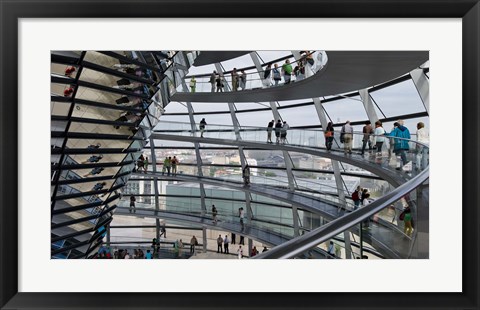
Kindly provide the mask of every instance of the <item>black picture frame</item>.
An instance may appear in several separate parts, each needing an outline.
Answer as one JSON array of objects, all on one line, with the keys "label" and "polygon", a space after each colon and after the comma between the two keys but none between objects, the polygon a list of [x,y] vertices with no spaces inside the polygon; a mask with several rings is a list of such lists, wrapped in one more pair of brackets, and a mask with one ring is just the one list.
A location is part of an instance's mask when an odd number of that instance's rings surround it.
[{"label": "black picture frame", "polygon": [[[479,309],[479,219],[478,215],[479,193],[478,187],[479,110],[480,6],[477,0],[446,0],[394,1],[378,0],[358,1],[350,0],[250,1],[191,0],[163,1],[148,0],[142,1],[129,0],[116,3],[112,1],[78,1],[52,0],[26,1],[0,0],[1,28],[0,125],[0,199],[0,309],[117,309],[121,308],[142,309],[191,309],[195,308],[214,309],[301,309],[305,308],[316,309]],[[463,252],[463,292],[459,293],[276,293],[85,293],[18,293],[18,252],[17,239],[18,173],[17,168],[18,156],[17,129],[18,121],[17,98],[18,80],[18,18],[67,18],[93,17],[98,18],[134,17],[141,18],[164,17],[257,17],[268,18],[291,17],[420,18],[462,18],[463,98],[462,132],[463,152],[462,207],[463,217],[462,238]],[[368,285],[368,281],[382,281],[381,276],[370,279],[352,279],[362,285]],[[445,255],[457,255],[451,244],[445,244]],[[455,158],[456,165],[460,165],[460,159]],[[190,279],[201,283],[203,279]],[[414,282],[415,275],[409,274]]]}]

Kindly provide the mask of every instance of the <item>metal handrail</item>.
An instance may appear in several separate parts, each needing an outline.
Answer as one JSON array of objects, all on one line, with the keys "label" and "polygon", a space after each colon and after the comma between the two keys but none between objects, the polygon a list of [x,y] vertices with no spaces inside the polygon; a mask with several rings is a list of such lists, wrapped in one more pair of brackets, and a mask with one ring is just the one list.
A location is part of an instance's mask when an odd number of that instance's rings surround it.
[{"label": "metal handrail", "polygon": [[429,167],[428,167],[414,178],[400,186],[393,191],[373,202],[367,206],[333,221],[299,237],[286,242],[278,246],[273,248],[267,252],[255,256],[254,259],[270,259],[281,258],[285,259],[294,257],[309,250],[343,232],[365,220],[387,207],[418,187],[429,178]]}]

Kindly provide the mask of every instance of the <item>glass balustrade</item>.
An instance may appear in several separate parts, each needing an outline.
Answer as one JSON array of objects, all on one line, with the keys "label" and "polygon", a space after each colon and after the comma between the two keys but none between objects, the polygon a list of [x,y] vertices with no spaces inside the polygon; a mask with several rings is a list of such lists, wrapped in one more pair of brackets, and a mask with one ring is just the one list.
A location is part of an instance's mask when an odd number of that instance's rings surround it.
[{"label": "glass balustrade", "polygon": [[[265,242],[271,241],[274,244],[288,240],[294,237],[294,231],[293,227],[289,227],[285,224],[279,222],[283,219],[276,217],[269,217],[268,222],[254,219],[253,218],[250,222],[246,217],[244,221],[245,225],[244,231],[246,234],[251,232],[253,237],[257,236],[261,240]],[[205,220],[209,221],[213,220],[211,213],[208,209],[205,214],[202,214],[201,205],[199,204],[185,203],[175,202],[173,205],[166,202],[159,203],[158,209],[170,213],[203,218],[203,220],[199,219],[199,223]],[[238,214],[230,212],[219,212],[217,218],[219,223],[219,231],[223,225],[227,226],[232,225],[238,226],[240,224]],[[140,203],[136,203],[136,214],[140,214],[140,210],[155,210],[155,204]],[[128,199],[118,202],[118,207],[125,208],[129,208],[129,203]],[[252,232],[253,228],[257,231]]]},{"label": "glass balustrade", "polygon": [[[317,51],[310,53],[313,65],[309,63],[303,58],[297,61],[293,60],[290,63],[292,69],[290,82],[286,83],[282,68],[283,62],[278,63],[278,70],[281,79],[276,83],[274,79],[273,64],[269,75],[265,79],[265,72],[268,68],[264,65],[261,72],[246,72],[243,83],[241,77],[241,68],[236,71],[239,75],[238,79],[238,91],[245,90],[250,90],[280,86],[307,79],[320,71],[326,64],[328,58],[325,51]],[[232,83],[232,76],[230,72],[223,75],[218,75],[214,83],[215,87],[212,87],[211,79],[210,75],[203,75],[195,76],[195,82],[192,82],[192,77],[186,77],[185,82],[188,92],[229,92],[234,91],[234,86]],[[182,85],[176,89],[179,92],[186,92]],[[218,87],[221,83],[222,87]],[[222,80],[218,81],[219,77]]]},{"label": "glass balustrade", "polygon": [[[382,166],[389,169],[394,168],[407,172],[413,176],[417,174],[428,166],[429,158],[429,146],[416,141],[397,137],[391,137],[388,133],[382,136],[370,135],[367,138],[363,133],[357,132],[353,132],[351,140],[351,147],[353,154],[357,160],[362,148],[364,139],[367,141],[365,154],[361,158],[362,160]],[[267,143],[267,127],[251,127],[243,126],[238,132],[231,126],[211,124],[207,124],[202,137],[209,138],[227,140],[241,140],[262,143]],[[305,148],[326,150],[326,139],[323,131],[317,130],[293,129],[286,130],[285,140],[280,139],[281,133],[279,131],[279,138],[277,143],[275,129],[272,133],[272,144],[282,144]],[[197,126],[193,132],[190,123],[170,122],[159,122],[155,131],[159,133],[183,136],[200,136],[200,130]],[[338,154],[339,152],[348,153],[346,146],[346,141],[342,142],[342,135],[339,131],[335,131],[332,138],[332,144],[330,152]],[[379,153],[373,145],[380,145],[381,139],[383,142]],[[396,146],[409,147],[402,152],[398,151]],[[405,154],[403,160],[401,153]]]}]

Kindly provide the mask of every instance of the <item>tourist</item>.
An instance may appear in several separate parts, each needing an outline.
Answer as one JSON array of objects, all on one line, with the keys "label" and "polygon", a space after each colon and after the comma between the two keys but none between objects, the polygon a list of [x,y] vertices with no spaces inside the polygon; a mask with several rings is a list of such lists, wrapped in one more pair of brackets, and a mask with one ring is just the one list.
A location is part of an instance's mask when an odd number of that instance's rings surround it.
[{"label": "tourist", "polygon": [[345,125],[342,126],[341,134],[341,138],[340,139],[343,144],[344,142],[344,154],[351,154],[352,152],[353,132],[353,128],[350,124],[350,120],[347,120],[345,124]]},{"label": "tourist", "polygon": [[264,250],[263,248],[262,253],[269,251],[268,250],[266,246],[264,246]]},{"label": "tourist", "polygon": [[177,166],[179,163],[179,162],[175,155],[171,161],[172,172],[173,173],[171,174],[175,176],[177,173]]},{"label": "tourist", "polygon": [[210,74],[210,79],[209,81],[211,85],[211,92],[215,92],[215,85],[217,77],[217,76],[215,69],[211,75]]},{"label": "tourist", "polygon": [[325,143],[327,151],[330,151],[332,147],[334,136],[334,132],[333,123],[331,122],[329,122],[325,130],[325,134],[324,132],[325,138]]},{"label": "tourist", "polygon": [[205,120],[205,118],[201,118],[203,119],[201,120],[199,126],[201,134],[202,139],[203,138],[203,134],[205,130],[205,128],[207,124]]},{"label": "tourist", "polygon": [[270,87],[271,85],[271,75],[270,77],[271,71],[271,64],[268,64],[264,72],[264,86],[266,87]]},{"label": "tourist", "polygon": [[143,170],[144,164],[145,159],[144,158],[143,154],[142,154],[137,161],[137,171]]},{"label": "tourist", "polygon": [[271,137],[272,135],[273,127],[275,123],[274,120],[272,120],[268,123],[267,130],[267,143],[272,143]]},{"label": "tourist", "polygon": [[198,242],[195,236],[192,236],[192,237],[190,241],[190,253],[193,254],[195,253],[195,246],[199,245],[198,244]]},{"label": "tourist", "polygon": [[219,74],[221,75],[217,75],[216,80],[216,84],[217,88],[216,92],[223,92],[223,88],[224,86],[223,81],[224,83],[223,75]]},{"label": "tourist", "polygon": [[409,149],[409,140],[411,137],[408,128],[404,126],[403,120],[396,121],[398,126],[390,133],[390,137],[396,137],[394,140],[394,152],[397,157],[400,156],[401,160],[401,165],[398,165],[398,161],[396,170],[401,170],[404,165],[406,165],[407,161],[406,153]]},{"label": "tourist", "polygon": [[280,119],[279,119],[275,125],[275,129],[276,141],[277,145],[280,141],[280,136],[282,125],[282,123]]},{"label": "tourist", "polygon": [[242,259],[243,257],[243,250],[241,246],[240,245],[237,252],[238,254],[238,259]]},{"label": "tourist", "polygon": [[[241,226],[241,229],[243,232],[244,228],[244,210],[242,206],[240,209],[239,207],[239,218]],[[240,239],[240,244],[242,244],[243,238],[243,236],[241,236]]]},{"label": "tourist", "polygon": [[228,248],[230,241],[228,238],[228,235],[225,235],[225,237],[223,241],[224,247],[224,252],[225,254],[229,254],[229,246]]},{"label": "tourist", "polygon": [[133,209],[133,213],[136,213],[136,209],[135,205],[136,199],[134,195],[131,195],[130,198],[130,202],[129,213],[132,213],[132,209]]},{"label": "tourist", "polygon": [[241,70],[241,74],[239,76],[239,87],[243,89],[241,90],[245,90],[246,86],[247,79],[247,75],[244,70]]},{"label": "tourist", "polygon": [[196,92],[196,82],[197,84],[195,77],[196,76],[192,76],[192,77],[189,84],[190,86],[191,92],[194,93]]},{"label": "tourist", "polygon": [[278,84],[281,79],[281,74],[278,68],[278,64],[274,64],[274,69],[272,70],[273,74],[274,84],[275,82],[274,86],[278,86]]},{"label": "tourist", "polygon": [[292,67],[290,63],[289,59],[287,59],[282,67],[282,70],[284,78],[284,84],[289,84],[291,81]]},{"label": "tourist", "polygon": [[222,246],[223,244],[223,240],[220,234],[219,237],[217,239],[217,253],[223,253],[223,250]]},{"label": "tourist", "polygon": [[383,144],[385,141],[385,131],[382,126],[382,122],[378,121],[376,122],[375,123],[374,140],[373,144],[376,148],[376,157],[381,157],[382,155],[382,148]]},{"label": "tourist", "polygon": [[232,232],[231,235],[231,242],[232,244],[236,244],[236,234]]},{"label": "tourist", "polygon": [[144,168],[144,173],[147,173],[149,163],[148,158],[149,157],[145,156],[143,170]]},{"label": "tourist", "polygon": [[423,170],[427,167],[428,163],[428,159],[429,149],[428,147],[429,143],[429,134],[425,127],[424,123],[423,122],[419,122],[418,124],[417,122],[417,142],[427,145],[425,146],[417,143],[416,145],[416,149],[417,153],[416,168],[418,170]]},{"label": "tourist", "polygon": [[289,128],[289,126],[286,121],[284,121],[280,131],[280,142],[283,144],[287,143],[286,142],[287,132]]},{"label": "tourist", "polygon": [[335,256],[335,250],[333,241],[330,241],[327,252],[329,252],[327,253],[331,255],[327,258],[334,258]]},{"label": "tourist", "polygon": [[212,205],[212,211],[213,223],[216,224],[217,222],[217,210],[215,206],[216,205]]},{"label": "tourist", "polygon": [[409,206],[408,205],[400,215],[399,219],[404,221],[404,233],[409,236],[411,236],[413,230],[412,219],[411,210]]},{"label": "tourist", "polygon": [[356,190],[353,192],[351,196],[354,203],[354,210],[358,209],[360,205],[361,201],[361,187],[359,186],[357,186]]},{"label": "tourist", "polygon": [[370,120],[369,122],[368,120],[362,130],[363,132],[362,146],[361,155],[364,155],[364,152],[367,144],[368,142],[369,148],[370,151],[372,149],[371,134],[375,133],[374,132],[373,128],[372,128]]},{"label": "tourist", "polygon": [[238,90],[239,80],[239,76],[236,68],[234,68],[231,73],[232,83],[232,91],[236,91]]},{"label": "tourist", "polygon": [[162,170],[162,174],[163,176],[166,170],[167,172],[168,177],[170,175],[171,163],[171,158],[170,158],[167,156],[164,161],[163,164]]},{"label": "tourist", "polygon": [[152,259],[153,257],[152,256],[152,252],[151,254],[150,250],[147,250],[146,254],[145,255],[145,259]]},{"label": "tourist", "polygon": [[244,245],[244,236],[242,235],[240,235],[239,245]]},{"label": "tourist", "polygon": [[250,184],[250,169],[248,165],[248,164],[244,167],[242,175],[244,181],[244,185],[247,186]]},{"label": "tourist", "polygon": [[[370,195],[367,191],[366,193],[364,188],[364,190],[365,194],[363,195],[362,202],[363,207],[366,207],[371,203],[369,199]],[[370,227],[370,220],[368,217],[363,223],[365,228],[369,229]]]}]

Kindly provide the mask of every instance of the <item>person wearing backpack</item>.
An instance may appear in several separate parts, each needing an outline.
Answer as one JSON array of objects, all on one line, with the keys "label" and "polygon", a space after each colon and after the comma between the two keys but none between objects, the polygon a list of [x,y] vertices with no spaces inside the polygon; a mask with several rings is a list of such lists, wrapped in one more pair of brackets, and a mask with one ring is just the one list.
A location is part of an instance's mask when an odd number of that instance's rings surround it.
[{"label": "person wearing backpack", "polygon": [[354,210],[357,210],[359,208],[361,200],[360,197],[361,187],[359,186],[357,186],[356,190],[353,192],[351,196],[354,203]]}]

